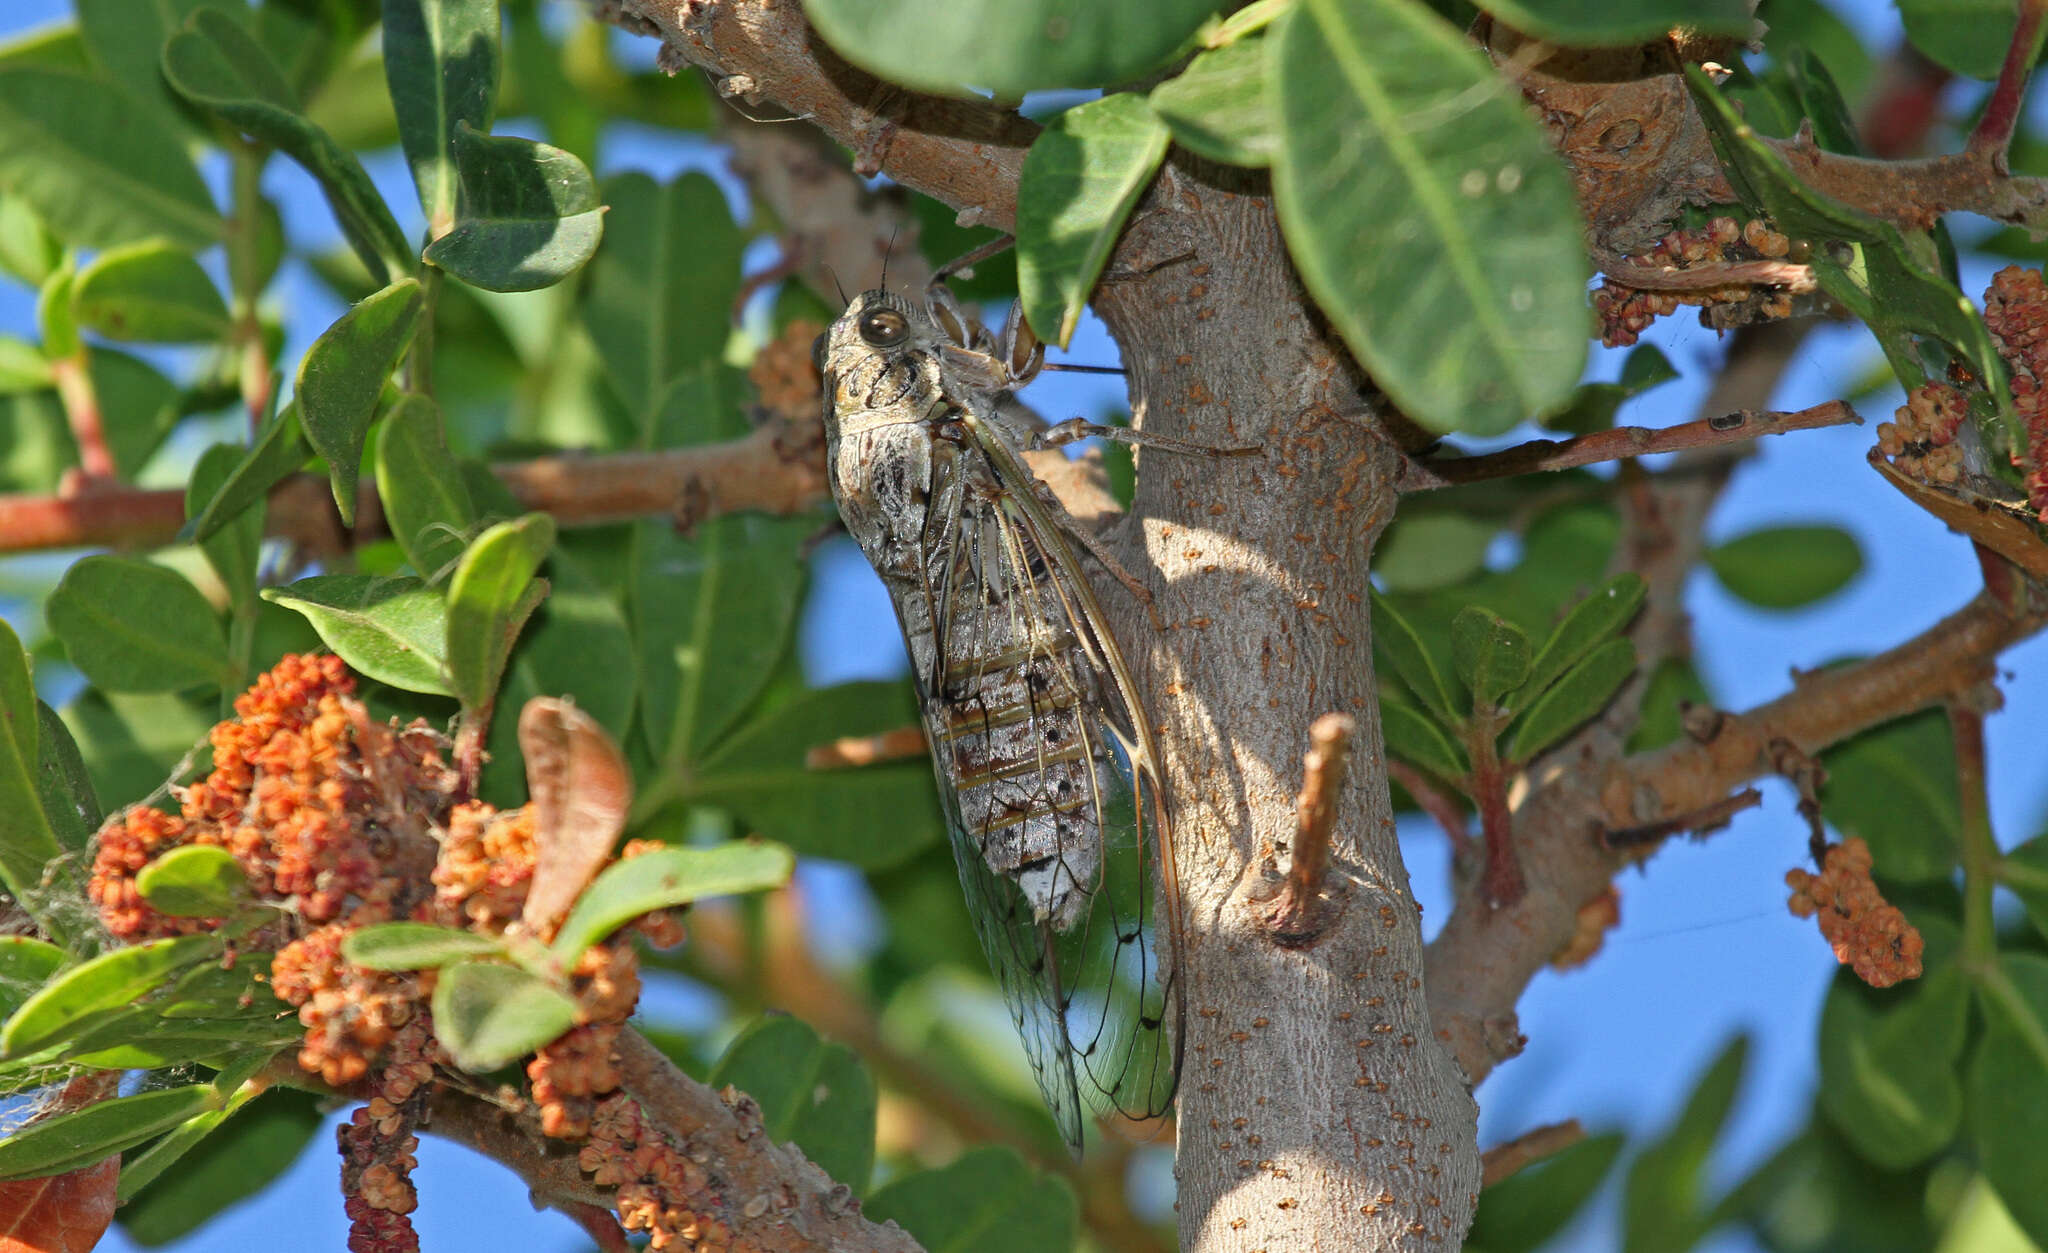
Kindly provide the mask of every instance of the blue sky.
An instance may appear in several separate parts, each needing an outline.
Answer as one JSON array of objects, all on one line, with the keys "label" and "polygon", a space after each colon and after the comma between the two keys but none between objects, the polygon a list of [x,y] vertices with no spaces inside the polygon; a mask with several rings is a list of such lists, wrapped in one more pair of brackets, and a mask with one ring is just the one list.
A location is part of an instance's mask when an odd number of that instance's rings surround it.
[{"label": "blue sky", "polygon": [[[1742,1096],[1711,1168],[1720,1184],[1740,1177],[1805,1122],[1813,1084],[1813,1041],[1823,989],[1836,967],[1816,931],[1784,910],[1783,870],[1802,862],[1804,835],[1785,787],[1765,784],[1766,802],[1705,843],[1678,843],[1620,882],[1624,921],[1589,968],[1538,977],[1519,1007],[1530,1047],[1480,1089],[1485,1144],[1565,1116],[1651,1135],[1674,1115],[1705,1063],[1738,1031],[1756,1036]],[[1709,525],[1713,540],[1792,521],[1835,523],[1860,537],[1867,570],[1829,602],[1794,615],[1759,611],[1734,600],[1702,570],[1687,589],[1701,670],[1720,703],[1738,709],[1780,694],[1789,670],[1891,646],[1961,605],[1979,586],[1969,544],[1911,508],[1862,461],[1873,434],[1867,425],[1770,438],[1736,475]],[[430,1137],[421,1147],[419,1228],[429,1250],[582,1249],[585,1239],[558,1215],[532,1213],[516,1179]],[[800,634],[807,667],[815,682],[902,675],[903,657],[885,596],[850,544],[826,544]],[[2048,757],[2031,748],[2048,713],[2048,640],[2038,639],[2006,655],[2006,710],[1989,721],[1993,824],[2007,847],[2042,831],[2048,820]],[[283,1181],[175,1248],[224,1252],[277,1248],[280,1231],[306,1247],[340,1247],[344,1228],[331,1138],[322,1135]],[[1850,392],[1878,358],[1873,342],[1857,328],[1818,330],[1772,401],[1793,410]],[[1689,378],[1630,404],[1620,420],[1658,426],[1689,418],[1722,345],[1685,313],[1660,324],[1653,337]],[[718,168],[716,150],[637,131],[608,140],[599,172],[639,167],[664,178],[683,168]],[[1417,821],[1402,826],[1403,848],[1428,931],[1448,913],[1447,849],[1433,826]],[[333,241],[332,223],[309,182],[280,160],[269,177],[295,239],[317,245]],[[1052,374],[1033,388],[1032,401],[1049,415],[1095,414],[1122,398],[1116,380]],[[288,274],[272,303],[291,308],[289,360],[340,310],[301,277]],[[13,0],[0,8],[0,39],[69,12],[62,0]],[[1614,1241],[1612,1196],[1554,1247],[1605,1247]],[[33,335],[32,296],[0,281],[0,333]],[[370,161],[372,174],[402,216],[414,200],[401,163],[389,152]],[[1882,49],[1896,38],[1896,16],[1887,5],[1839,6]],[[1114,362],[1116,350],[1091,317],[1070,352],[1075,361]],[[1965,291],[1980,294],[1995,266],[1966,258]],[[1889,417],[1896,395],[1860,406],[1871,424]],[[1596,352],[1589,374],[1612,378],[1620,355]],[[1745,1237],[1724,1234],[1707,1246],[1719,1253],[1753,1248]],[[132,1248],[117,1232],[104,1248]]]}]

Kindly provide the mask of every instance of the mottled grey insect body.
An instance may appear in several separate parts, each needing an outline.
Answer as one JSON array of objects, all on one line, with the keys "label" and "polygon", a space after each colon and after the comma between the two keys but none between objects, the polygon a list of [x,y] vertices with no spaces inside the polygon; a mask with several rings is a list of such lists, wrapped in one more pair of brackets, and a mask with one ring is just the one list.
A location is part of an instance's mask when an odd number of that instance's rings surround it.
[{"label": "mottled grey insect body", "polygon": [[887,587],[904,634],[968,906],[1049,1103],[1070,1143],[1081,1140],[1081,1098],[1140,1117],[1162,1112],[1172,1097],[1177,1006],[1151,949],[1156,926],[1174,943],[1171,883],[1160,918],[1152,916],[1152,856],[1167,833],[1153,750],[1128,675],[1061,527],[1073,525],[1016,452],[1030,435],[1001,414],[998,400],[1037,368],[1036,352],[1005,349],[940,293],[922,310],[884,291],[860,295],[820,340],[830,483],[844,523]]}]

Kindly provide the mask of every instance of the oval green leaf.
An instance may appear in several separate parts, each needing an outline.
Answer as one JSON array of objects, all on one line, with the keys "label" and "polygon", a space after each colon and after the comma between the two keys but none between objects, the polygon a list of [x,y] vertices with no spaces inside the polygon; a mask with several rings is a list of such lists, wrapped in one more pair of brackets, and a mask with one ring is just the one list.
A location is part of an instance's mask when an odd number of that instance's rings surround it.
[{"label": "oval green leaf", "polygon": [[[40,718],[27,655],[10,625],[0,620],[0,719],[4,719],[4,735],[0,735],[0,881],[15,902],[39,901],[44,868],[63,851],[44,804],[38,766],[42,752]],[[70,934],[72,927],[60,926],[50,933],[62,938]],[[37,915],[54,912],[38,904]]]},{"label": "oval green leaf", "polygon": [[77,276],[72,293],[72,309],[77,322],[115,340],[166,343],[199,342],[224,338],[230,328],[229,312],[217,288],[190,252],[158,240],[148,240],[104,251]]},{"label": "oval green leaf", "polygon": [[379,284],[394,270],[402,272],[410,265],[411,246],[357,158],[299,112],[296,95],[257,38],[224,12],[201,7],[163,49],[163,77],[186,100],[288,155],[317,180],[349,245]]},{"label": "oval green leaf", "polygon": [[410,393],[403,395],[382,422],[375,455],[379,495],[391,530],[416,572],[434,582],[458,560],[478,519],[458,463],[446,445],[445,423],[440,409],[430,397]]},{"label": "oval green leaf", "polygon": [[30,996],[0,1030],[0,1057],[16,1057],[59,1042],[92,1027],[97,1014],[127,1009],[134,1001],[164,985],[180,970],[219,954],[223,942],[215,935],[193,935],[157,940],[110,951],[63,972]]},{"label": "oval green leaf", "polygon": [[1872,854],[1874,873],[1885,881],[1948,882],[1959,856],[1958,834],[1962,826],[1952,733],[1944,710],[1929,710],[1873,728],[1830,749],[1821,758],[1827,774],[1819,793],[1823,818],[1844,835],[1864,839]]},{"label": "oval green leaf", "polygon": [[[233,515],[224,519],[198,543],[207,561],[228,591],[231,603],[238,609],[255,605],[258,589],[258,562],[266,514],[251,501]],[[243,466],[245,451],[230,444],[215,444],[205,450],[194,465],[186,491],[187,519],[202,519],[208,506],[220,497]]]},{"label": "oval green leaf", "polygon": [[1451,634],[1452,654],[1460,676],[1474,696],[1475,707],[1501,705],[1507,695],[1519,687],[1530,674],[1531,648],[1527,635],[1518,627],[1482,607],[1468,606],[1453,619]]},{"label": "oval green leaf", "polygon": [[810,1161],[858,1195],[865,1192],[874,1161],[877,1095],[875,1082],[852,1049],[827,1041],[798,1018],[782,1015],[759,1019],[732,1041],[707,1080],[714,1089],[729,1085],[747,1093],[760,1107],[763,1128],[777,1141],[796,1144]]},{"label": "oval green leaf", "polygon": [[400,137],[428,224],[429,238],[440,239],[456,215],[458,183],[451,147],[458,127],[467,125],[485,133],[490,129],[502,55],[500,43],[503,20],[498,0],[386,0],[382,8],[384,69]]},{"label": "oval green leaf", "polygon": [[1623,1146],[1624,1136],[1612,1132],[1590,1136],[1484,1189],[1468,1240],[1468,1247],[1492,1253],[1535,1253],[1580,1212],[1608,1175]]},{"label": "oval green leaf", "polygon": [[1197,56],[1180,74],[1152,90],[1149,99],[1153,112],[1170,127],[1174,141],[1205,157],[1229,164],[1256,167],[1269,165],[1279,145],[1278,130],[1266,88],[1266,54],[1262,38],[1246,38]]},{"label": "oval green leaf", "polygon": [[66,243],[87,247],[110,247],[157,235],[199,249],[217,240],[223,232],[222,218],[180,139],[155,118],[137,109],[132,95],[82,76],[31,68],[0,70],[0,186],[34,207],[43,222]]},{"label": "oval green leaf", "polygon": [[11,1016],[34,990],[59,970],[68,959],[68,954],[56,945],[27,935],[0,936],[0,1015]]},{"label": "oval green leaf", "polygon": [[189,845],[171,850],[148,863],[137,875],[136,888],[153,909],[170,916],[213,918],[226,917],[251,903],[251,896],[247,876],[233,854],[217,846]]},{"label": "oval green leaf", "polygon": [[1020,178],[1015,234],[1020,294],[1030,326],[1049,343],[1066,346],[1129,214],[1163,159],[1170,134],[1139,95],[1121,93],[1073,107],[1051,121],[1027,151]]},{"label": "oval green leaf", "polygon": [[423,300],[417,279],[403,278],[358,302],[315,341],[299,365],[295,395],[309,443],[328,463],[335,501],[345,523],[353,524],[357,480],[367,432],[385,383],[410,343]]},{"label": "oval green leaf", "polygon": [[1763,528],[1707,550],[1706,561],[1729,592],[1754,605],[1770,609],[1793,609],[1814,603],[1836,593],[1860,572],[1863,562],[1859,543],[1847,532],[1837,527],[1815,525]]},{"label": "oval green leaf", "polygon": [[1406,702],[1388,696],[1383,693],[1380,702],[1382,729],[1387,751],[1445,780],[1454,782],[1463,778],[1468,772],[1463,753],[1438,722]]},{"label": "oval green leaf", "polygon": [[1499,523],[1456,510],[1415,510],[1404,504],[1401,515],[1390,525],[1373,551],[1371,570],[1388,592],[1423,591],[1460,582],[1484,569],[1486,552],[1500,530]]},{"label": "oval green leaf", "polygon": [[893,1221],[912,1234],[928,1253],[1041,1253],[1045,1250],[1072,1248],[1078,1233],[1078,1205],[1071,1186],[1055,1175],[1034,1171],[1013,1149],[985,1146],[964,1152],[945,1168],[902,1175],[876,1191],[863,1210],[875,1222]]},{"label": "oval green leaf", "polygon": [[1627,0],[1626,4],[1605,0],[1488,0],[1484,9],[1523,33],[1572,47],[1625,47],[1661,39],[1677,28],[1701,33],[1749,37],[1753,25],[1748,5],[1739,0]]},{"label": "oval green leaf", "polygon": [[224,632],[211,604],[182,574],[140,559],[95,555],[73,563],[51,595],[47,607],[49,622],[73,662],[97,687],[110,692],[172,691],[229,681],[233,672]]},{"label": "oval green leaf", "polygon": [[442,969],[431,1001],[436,1033],[459,1067],[474,1073],[484,1073],[508,1065],[561,1036],[575,1024],[577,1002],[543,980],[517,967],[486,961],[463,961]]},{"label": "oval green leaf", "polygon": [[1897,9],[1911,46],[1945,68],[1961,76],[1989,81],[1997,78],[2013,39],[2018,18],[2017,6],[2004,0],[1898,0]]},{"label": "oval green leaf", "polygon": [[1876,995],[1849,972],[1838,973],[1828,993],[1819,1029],[1820,1103],[1828,1117],[1866,1159],[1888,1170],[1904,1170],[1939,1152],[1953,1140],[1963,1115],[1963,1094],[1956,1063],[1963,1044],[1968,991],[1959,970],[1951,964],[1908,987]]},{"label": "oval green leaf", "polygon": [[1276,206],[1289,247],[1308,287],[1363,365],[1404,410],[1431,430],[1497,434],[1566,400],[1581,373],[1590,325],[1581,221],[1569,176],[1517,91],[1460,32],[1423,6],[1399,0],[1306,0],[1266,38],[1282,136],[1274,167]]},{"label": "oval green leaf", "polygon": [[459,124],[455,136],[455,153],[462,177],[461,207],[451,230],[428,246],[425,259],[472,286],[499,292],[529,291],[553,285],[578,270],[595,253],[603,232],[604,213],[591,172],[578,157],[559,148],[517,137],[493,137]]},{"label": "oval green leaf", "polygon": [[597,877],[576,901],[551,947],[563,965],[573,965],[586,950],[632,920],[650,912],[708,898],[761,891],[787,883],[794,870],[794,856],[788,848],[763,841],[736,841],[705,848],[671,847],[617,862]]},{"label": "oval green leaf", "polygon": [[486,708],[497,691],[511,649],[527,619],[545,593],[545,585],[534,578],[553,545],[556,529],[552,518],[541,512],[487,528],[463,553],[448,588],[448,661],[451,686],[467,710]]},{"label": "oval green leaf", "polygon": [[[271,487],[303,465],[312,453],[303,436],[296,399],[292,401],[266,425],[191,522],[192,539],[203,544],[262,500]],[[255,509],[259,530],[264,511]],[[188,514],[192,506],[188,494]]]},{"label": "oval green leaf", "polygon": [[265,589],[263,598],[301,613],[311,622],[323,642],[359,673],[404,690],[436,695],[454,695],[446,679],[447,607],[441,595],[415,578],[389,578],[367,575],[328,575],[303,579],[284,587]]},{"label": "oval green leaf", "polygon": [[1646,588],[1641,576],[1631,572],[1616,576],[1577,603],[1551,633],[1531,664],[1524,700],[1540,695],[1548,685],[1600,644],[1620,631],[1633,619],[1644,599]]},{"label": "oval green leaf", "polygon": [[1969,1064],[1966,1079],[1966,1115],[1979,1166],[2019,1225],[2038,1246],[2048,1241],[2048,1192],[2040,1183],[2048,1174],[2048,959],[2033,953],[2001,953],[1994,968],[1979,987],[1986,1025]]},{"label": "oval green leaf", "polygon": [[359,927],[342,940],[342,956],[349,962],[368,969],[392,971],[436,968],[469,958],[505,956],[504,946],[495,938],[458,929],[420,922],[398,921]]},{"label": "oval green leaf", "polygon": [[1524,763],[1600,712],[1635,668],[1634,644],[1622,637],[1597,647],[1532,704],[1519,720],[1508,754],[1512,761]]},{"label": "oval green leaf", "polygon": [[17,1179],[57,1174],[81,1168],[169,1131],[200,1112],[217,1106],[223,1100],[209,1083],[171,1088],[106,1101],[35,1123],[0,1142],[0,1179]]},{"label": "oval green leaf", "polygon": [[823,39],[849,61],[889,81],[926,90],[962,94],[967,87],[983,88],[1003,98],[1021,98],[1026,92],[1065,87],[1095,87],[1133,80],[1171,58],[1219,5],[1216,0],[810,0],[804,11]]},{"label": "oval green leaf", "polygon": [[1423,704],[1442,721],[1453,727],[1462,726],[1465,718],[1454,709],[1450,693],[1433,659],[1414,628],[1389,600],[1375,590],[1370,593],[1373,616],[1375,649],[1391,664],[1394,671]]}]

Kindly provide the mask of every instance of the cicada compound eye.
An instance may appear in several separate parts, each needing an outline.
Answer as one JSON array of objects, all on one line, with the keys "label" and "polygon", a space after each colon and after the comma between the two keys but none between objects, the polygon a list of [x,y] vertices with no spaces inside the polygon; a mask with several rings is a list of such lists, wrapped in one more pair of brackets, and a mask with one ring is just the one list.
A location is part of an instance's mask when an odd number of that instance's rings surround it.
[{"label": "cicada compound eye", "polygon": [[883,308],[873,310],[863,315],[858,324],[858,331],[865,342],[876,347],[893,347],[903,342],[907,337],[909,329],[907,321],[902,314],[892,309]]}]

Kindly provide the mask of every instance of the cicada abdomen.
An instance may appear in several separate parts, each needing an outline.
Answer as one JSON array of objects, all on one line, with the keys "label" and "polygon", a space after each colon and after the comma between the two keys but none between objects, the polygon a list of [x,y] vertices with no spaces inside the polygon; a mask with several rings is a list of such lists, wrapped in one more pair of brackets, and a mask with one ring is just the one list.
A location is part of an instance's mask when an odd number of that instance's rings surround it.
[{"label": "cicada abdomen", "polygon": [[[1153,751],[1130,678],[1062,528],[1071,524],[1016,453],[1015,432],[995,409],[1006,368],[987,354],[993,342],[943,301],[921,311],[883,291],[862,294],[820,342],[831,483],[845,525],[882,578],[902,625],[967,903],[1043,1091],[1069,1144],[1080,1145],[1083,1103],[1144,1118],[1164,1112],[1174,1092],[1178,1002],[1158,954],[1176,942],[1168,833]],[[1167,879],[1155,913],[1153,857]]]}]

